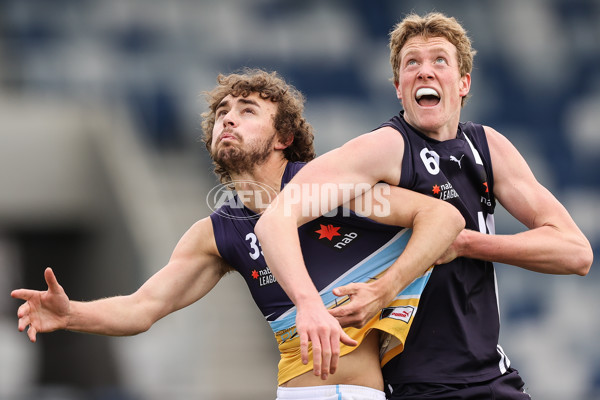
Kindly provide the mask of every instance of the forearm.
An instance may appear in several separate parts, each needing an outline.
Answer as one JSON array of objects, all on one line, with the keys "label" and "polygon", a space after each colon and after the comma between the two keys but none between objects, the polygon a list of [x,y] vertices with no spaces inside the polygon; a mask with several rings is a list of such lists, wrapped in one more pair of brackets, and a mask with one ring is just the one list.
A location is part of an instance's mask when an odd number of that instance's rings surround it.
[{"label": "forearm", "polygon": [[543,226],[512,235],[488,235],[475,231],[465,230],[461,233],[458,254],[460,256],[479,259],[513,265],[537,272],[551,274],[571,274],[586,275],[591,264],[591,251],[587,240],[577,235],[565,234],[550,226]]},{"label": "forearm", "polygon": [[131,336],[148,330],[155,321],[148,312],[143,312],[133,294],[128,296],[118,296],[87,302],[70,301],[70,308],[64,329],[73,331],[112,336]]},{"label": "forearm", "polygon": [[292,217],[287,217],[274,211],[264,214],[255,227],[255,232],[261,245],[264,256],[268,266],[280,285],[296,306],[312,303],[313,304],[322,303],[320,296],[306,269],[300,247],[296,219]]},{"label": "forearm", "polygon": [[429,268],[433,265],[452,243],[464,227],[465,223],[464,219],[454,207],[446,203],[440,202],[421,209],[414,217],[411,237],[401,255],[390,267],[379,281],[374,283],[383,291],[388,293],[388,300],[392,299]]}]

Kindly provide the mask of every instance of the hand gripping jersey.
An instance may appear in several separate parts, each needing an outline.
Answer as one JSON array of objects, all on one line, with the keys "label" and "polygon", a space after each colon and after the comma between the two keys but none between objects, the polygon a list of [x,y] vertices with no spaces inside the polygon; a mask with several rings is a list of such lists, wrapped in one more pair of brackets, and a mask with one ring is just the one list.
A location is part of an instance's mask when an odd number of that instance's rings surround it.
[{"label": "hand gripping jersey", "polygon": [[[391,360],[384,368],[384,378],[391,384],[418,382],[453,383],[479,382],[493,378],[505,372],[510,364],[498,343],[499,331],[499,316],[495,272],[491,262],[465,258],[458,258],[450,263],[435,268],[423,293],[419,306],[420,310],[409,333],[403,353]],[[466,221],[466,228],[494,235],[494,214],[493,178],[490,154],[483,127],[472,123],[460,124],[456,139],[441,142],[427,137],[406,124],[402,113],[382,125],[393,127],[403,136],[405,143],[400,186],[449,202],[459,209]]]},{"label": "hand gripping jersey", "polygon": [[[411,234],[411,229],[380,224],[366,218],[360,217],[346,209],[338,208],[335,216],[321,217],[301,226],[298,231],[304,260],[308,271],[326,306],[330,308],[343,304],[348,298],[339,298],[332,293],[333,288],[353,282],[369,282],[381,276],[403,251]],[[277,341],[281,357],[279,364],[278,381],[280,385],[312,369],[312,361],[307,365],[302,364],[300,354],[300,341],[295,328],[296,307],[277,282],[266,264],[254,231],[255,224],[259,216],[236,200],[222,206],[211,215],[215,238],[220,255],[225,260],[243,276],[255,302],[272,328]],[[379,329],[387,333],[381,352],[382,365],[402,351],[406,336],[416,314],[420,296],[431,273],[431,268],[399,294],[390,305],[381,311],[363,329],[345,328],[347,334],[360,343],[371,329]],[[286,167],[282,180],[282,188],[305,163],[289,163]],[[341,344],[341,355],[347,354],[356,348]]]}]

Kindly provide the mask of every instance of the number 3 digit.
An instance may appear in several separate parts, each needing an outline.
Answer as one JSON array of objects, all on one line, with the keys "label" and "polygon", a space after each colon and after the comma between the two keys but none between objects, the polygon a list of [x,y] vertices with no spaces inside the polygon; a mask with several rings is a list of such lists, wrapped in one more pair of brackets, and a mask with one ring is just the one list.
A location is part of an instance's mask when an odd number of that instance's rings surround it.
[{"label": "number 3 digit", "polygon": [[253,233],[248,233],[245,238],[245,239],[250,241],[250,246],[253,252],[249,253],[250,257],[254,260],[256,260],[262,252],[259,248],[259,243],[258,243],[256,235]]}]

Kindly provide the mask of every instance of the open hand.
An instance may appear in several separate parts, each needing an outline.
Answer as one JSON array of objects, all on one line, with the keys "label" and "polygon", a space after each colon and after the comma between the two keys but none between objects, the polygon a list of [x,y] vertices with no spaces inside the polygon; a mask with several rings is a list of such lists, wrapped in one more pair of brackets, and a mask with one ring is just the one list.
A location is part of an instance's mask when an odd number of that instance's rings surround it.
[{"label": "open hand", "polygon": [[69,311],[69,300],[65,292],[58,282],[51,268],[47,268],[44,273],[44,277],[48,286],[48,291],[41,291],[26,289],[18,289],[11,292],[11,297],[26,301],[19,308],[17,313],[18,319],[18,329],[22,332],[28,327],[27,334],[31,342],[36,342],[36,333],[48,332],[66,328]]},{"label": "open hand", "polygon": [[297,308],[296,325],[300,340],[301,359],[304,364],[308,363],[308,346],[309,340],[312,344],[313,360],[313,369],[315,376],[320,376],[324,380],[336,371],[340,353],[340,342],[350,346],[356,346],[358,343],[347,335],[335,318],[331,317],[322,303],[320,305],[312,307]]}]

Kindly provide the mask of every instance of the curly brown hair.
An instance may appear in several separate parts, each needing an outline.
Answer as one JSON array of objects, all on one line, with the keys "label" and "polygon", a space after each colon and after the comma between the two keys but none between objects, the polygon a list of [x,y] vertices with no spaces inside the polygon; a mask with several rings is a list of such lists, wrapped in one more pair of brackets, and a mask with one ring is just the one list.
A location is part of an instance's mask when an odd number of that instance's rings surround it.
[{"label": "curly brown hair", "polygon": [[[422,36],[426,38],[439,37],[445,38],[457,48],[457,53],[460,76],[465,76],[471,73],[473,66],[473,59],[476,53],[472,46],[466,30],[462,26],[454,17],[450,17],[438,12],[433,12],[423,16],[412,13],[408,15],[400,22],[396,24],[390,35],[390,61],[393,72],[393,80],[396,85],[399,81],[400,55],[401,50],[408,40],[416,36]],[[463,106],[467,97],[463,97],[462,102]]]},{"label": "curly brown hair", "polygon": [[[286,82],[275,72],[269,72],[259,69],[245,69],[240,73],[235,73],[227,75],[219,74],[217,78],[217,85],[212,91],[204,92],[209,107],[208,111],[202,114],[203,141],[212,159],[211,146],[215,121],[215,112],[222,99],[229,95],[246,97],[253,93],[258,93],[262,99],[269,100],[277,104],[277,110],[274,120],[274,127],[278,134],[280,140],[285,143],[293,136],[292,143],[283,151],[285,158],[289,161],[298,161],[307,162],[315,158],[314,145],[314,136],[312,127],[303,116],[305,98],[301,92]],[[230,173],[213,161],[214,171],[223,184],[231,181]]]}]

